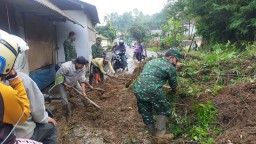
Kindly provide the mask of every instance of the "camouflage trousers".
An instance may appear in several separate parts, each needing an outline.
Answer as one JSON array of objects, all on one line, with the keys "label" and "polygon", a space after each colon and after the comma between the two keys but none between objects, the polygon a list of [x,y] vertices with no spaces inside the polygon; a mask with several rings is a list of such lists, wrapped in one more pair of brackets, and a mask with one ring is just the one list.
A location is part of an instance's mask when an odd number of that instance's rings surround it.
[{"label": "camouflage trousers", "polygon": [[138,110],[142,117],[143,121],[145,125],[153,124],[154,122],[153,115],[153,111],[154,109],[157,114],[158,115],[164,115],[168,117],[170,116],[170,103],[165,99],[154,99],[149,101],[145,101],[138,99],[139,96],[140,95],[135,93],[135,95],[137,98],[137,102]]}]

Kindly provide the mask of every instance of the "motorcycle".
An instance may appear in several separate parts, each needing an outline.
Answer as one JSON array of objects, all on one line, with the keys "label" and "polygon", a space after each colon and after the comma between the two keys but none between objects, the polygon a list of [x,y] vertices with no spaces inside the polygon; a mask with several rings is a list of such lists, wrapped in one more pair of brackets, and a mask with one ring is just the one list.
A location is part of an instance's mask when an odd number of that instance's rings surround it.
[{"label": "motorcycle", "polygon": [[[129,58],[125,55],[125,53],[118,50],[114,51],[114,54],[112,58],[112,64],[113,68],[115,71],[121,68],[124,70],[125,68],[124,67],[124,63],[122,61],[121,56],[124,55],[126,56],[126,60],[127,59]],[[127,69],[128,71],[128,67],[127,65]]]}]

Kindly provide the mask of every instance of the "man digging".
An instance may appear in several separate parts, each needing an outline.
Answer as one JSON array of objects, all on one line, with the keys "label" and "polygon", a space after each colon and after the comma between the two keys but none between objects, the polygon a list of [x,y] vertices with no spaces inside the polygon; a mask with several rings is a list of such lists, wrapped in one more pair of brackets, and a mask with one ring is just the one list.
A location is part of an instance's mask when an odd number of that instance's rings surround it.
[{"label": "man digging", "polygon": [[[134,94],[137,98],[137,102],[138,110],[142,117],[144,123],[147,127],[149,132],[153,137],[153,143],[165,143],[173,138],[173,134],[165,134],[166,130],[166,125],[167,119],[170,115],[170,105],[165,96],[163,89],[169,89],[171,88],[173,92],[177,92],[176,66],[183,56],[184,55],[174,49],[170,49],[170,50],[166,52],[165,56],[161,58],[151,60],[145,65],[143,70],[134,86]],[[153,109],[156,111],[157,115],[156,128],[155,123],[153,117]],[[170,87],[165,85],[168,80]]]},{"label": "man digging", "polygon": [[64,83],[60,85],[59,90],[62,97],[64,106],[68,111],[68,116],[70,119],[71,113],[70,107],[68,102],[66,90],[70,90],[73,86],[74,87],[80,91],[83,95],[85,97],[87,97],[85,89],[85,85],[88,85],[91,90],[94,88],[87,82],[85,77],[86,67],[88,66],[89,62],[82,56],[75,58],[75,61],[69,61],[65,63],[62,64],[60,68],[57,72],[56,75],[56,79],[58,79],[58,77],[64,77]]}]

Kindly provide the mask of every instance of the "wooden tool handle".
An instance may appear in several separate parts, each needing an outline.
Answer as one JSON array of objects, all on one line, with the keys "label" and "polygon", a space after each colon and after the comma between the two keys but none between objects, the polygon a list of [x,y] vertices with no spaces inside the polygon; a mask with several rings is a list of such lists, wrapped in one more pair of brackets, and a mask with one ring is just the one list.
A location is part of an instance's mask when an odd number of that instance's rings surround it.
[{"label": "wooden tool handle", "polygon": [[72,87],[72,89],[78,93],[80,98],[82,99],[80,100],[86,100],[87,101],[99,109],[101,109],[100,106],[95,103],[87,97],[84,96],[81,92],[76,89],[77,88]]}]

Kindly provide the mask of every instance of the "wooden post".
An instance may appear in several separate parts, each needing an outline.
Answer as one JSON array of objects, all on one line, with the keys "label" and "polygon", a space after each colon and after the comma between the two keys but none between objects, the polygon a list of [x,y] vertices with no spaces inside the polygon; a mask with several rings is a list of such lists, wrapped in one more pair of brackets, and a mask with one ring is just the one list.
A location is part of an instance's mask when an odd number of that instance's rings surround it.
[{"label": "wooden post", "polygon": [[189,48],[188,52],[190,52],[191,48],[192,45],[194,40],[195,34],[194,34]]}]

